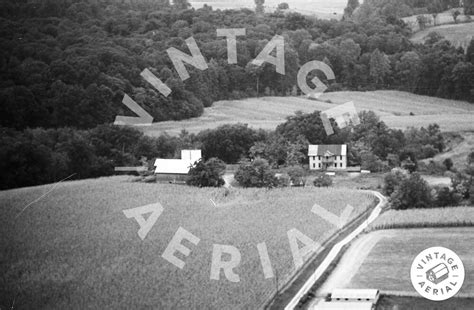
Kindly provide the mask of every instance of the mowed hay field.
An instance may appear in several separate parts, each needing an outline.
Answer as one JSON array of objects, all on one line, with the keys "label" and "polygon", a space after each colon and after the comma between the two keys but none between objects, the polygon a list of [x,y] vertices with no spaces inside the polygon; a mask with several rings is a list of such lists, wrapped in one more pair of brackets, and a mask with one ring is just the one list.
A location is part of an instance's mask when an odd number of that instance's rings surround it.
[{"label": "mowed hay field", "polygon": [[[343,14],[344,9],[347,5],[347,0],[293,0],[287,2],[290,8],[289,8],[288,12],[295,12],[306,15],[316,16],[321,19],[341,19]],[[227,0],[191,0],[190,3],[193,8],[197,9],[201,8],[206,4],[213,7],[215,10],[219,9],[223,10],[230,9],[240,9],[245,8],[253,10],[255,9],[255,4],[254,0],[243,0],[239,1]],[[282,0],[266,0],[264,4],[265,12],[272,12],[276,10],[281,1]]]},{"label": "mowed hay field", "polygon": [[[331,286],[350,288],[375,288],[395,294],[408,295],[417,294],[410,281],[410,270],[412,262],[419,253],[427,248],[436,246],[445,247],[457,253],[463,262],[466,274],[463,286],[459,292],[459,296],[472,297],[474,290],[474,236],[474,227],[460,227],[458,228],[428,228],[396,229],[375,231],[361,237],[355,241],[343,256],[340,262],[325,284],[324,292]],[[443,302],[438,302],[438,309],[451,309],[443,306]],[[328,282],[334,282],[330,286]]]},{"label": "mowed hay field", "polygon": [[251,127],[272,130],[285,121],[287,116],[293,115],[295,111],[312,112],[316,110],[322,111],[353,100],[358,111],[367,110],[373,110],[392,128],[404,129],[410,126],[427,126],[432,123],[438,123],[443,131],[474,131],[474,105],[467,102],[450,100],[416,95],[410,93],[395,91],[374,91],[372,92],[336,92],[323,94],[318,101],[311,100],[301,97],[270,97],[256,98],[233,101],[222,101],[214,103],[212,107],[206,108],[202,117],[179,121],[170,121],[155,123],[151,126],[142,128],[146,133],[155,136],[159,135],[165,132],[172,135],[177,135],[184,129],[192,133],[230,123],[247,123]]},{"label": "mowed hay field", "polygon": [[[9,308],[14,299],[15,309],[68,309],[101,308],[132,309],[142,308],[163,309],[254,309],[260,307],[276,288],[276,278],[265,279],[258,254],[257,244],[265,241],[273,270],[278,277],[278,285],[282,286],[295,269],[287,235],[288,231],[295,228],[313,240],[320,242],[336,231],[335,227],[310,211],[316,203],[339,216],[348,203],[355,208],[351,219],[373,205],[374,198],[366,193],[347,190],[309,188],[268,190],[264,189],[232,189],[225,195],[226,189],[203,189],[167,184],[130,183],[127,176],[60,183],[47,195],[21,212],[24,207],[51,189],[54,185],[48,185],[4,191],[0,192],[0,306]],[[222,270],[218,281],[210,279],[213,244],[236,246],[241,255],[241,262],[234,270],[240,277],[240,283],[227,281]],[[125,217],[123,210],[151,204],[160,202],[164,210],[144,240],[140,239],[137,233],[139,226],[135,219]],[[181,270],[163,258],[162,254],[180,226],[200,239],[197,246],[184,239],[181,243],[192,251],[188,255],[174,254],[186,264]],[[230,259],[224,254],[223,261]]]},{"label": "mowed hay field", "polygon": [[458,46],[465,42],[469,43],[472,38],[474,34],[474,23],[472,22],[470,23],[443,25],[435,27],[431,27],[424,30],[418,32],[413,35],[410,40],[415,43],[424,43],[425,38],[428,34],[432,32],[436,32],[447,39],[449,41],[456,46]]}]

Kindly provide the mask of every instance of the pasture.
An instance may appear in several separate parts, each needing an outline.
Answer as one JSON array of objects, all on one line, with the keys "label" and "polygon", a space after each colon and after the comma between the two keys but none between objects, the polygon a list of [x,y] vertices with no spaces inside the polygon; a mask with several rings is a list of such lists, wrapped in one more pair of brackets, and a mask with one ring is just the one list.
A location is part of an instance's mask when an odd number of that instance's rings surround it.
[{"label": "pasture", "polygon": [[[9,308],[13,301],[17,309],[73,309],[96,308],[211,309],[257,308],[296,271],[286,232],[295,228],[308,237],[320,243],[338,228],[310,211],[315,202],[338,216],[350,203],[354,208],[350,219],[367,209],[374,199],[367,194],[350,190],[307,188],[288,188],[275,190],[259,189],[201,189],[178,185],[130,183],[127,176],[58,183],[55,188],[51,185],[0,191],[0,308]],[[240,282],[229,282],[222,271],[219,280],[210,280],[213,246],[217,244],[234,246],[241,254],[240,264],[233,269],[240,277]],[[160,202],[164,210],[143,241],[138,236],[139,225],[135,219],[125,217],[123,210],[150,204]],[[175,256],[184,262],[184,266],[181,270],[161,256],[180,226],[200,239],[197,245],[183,239],[182,244],[191,251],[188,256],[176,252]],[[265,280],[257,244],[266,242],[269,258],[275,277]],[[24,210],[28,204],[50,190],[48,194]]]},{"label": "pasture", "polygon": [[166,132],[171,135],[177,135],[184,129],[192,133],[230,123],[247,123],[250,127],[271,130],[275,129],[279,124],[285,122],[286,117],[292,115],[295,111],[312,112],[318,110],[322,111],[353,100],[357,111],[370,110],[376,112],[387,125],[393,128],[404,129],[410,126],[427,126],[432,123],[437,123],[441,126],[441,130],[447,132],[474,131],[474,105],[464,102],[417,95],[405,92],[391,91],[355,92],[345,91],[341,92],[326,93],[321,96],[319,101],[310,100],[302,97],[267,97],[228,101],[221,101],[214,103],[212,107],[206,108],[202,117],[179,121],[170,121],[155,123],[151,126],[142,128],[147,134],[156,136]]},{"label": "pasture", "polygon": [[[267,0],[264,4],[265,12],[272,12],[276,10],[278,5],[283,2],[287,2],[289,5],[289,12],[296,12],[305,15],[316,16],[321,19],[341,19],[345,8],[347,4],[347,0],[293,0],[289,1],[273,0]],[[215,10],[219,9],[223,10],[230,9],[240,9],[245,8],[253,10],[255,9],[255,4],[254,0],[233,1],[231,0],[191,0],[190,5],[196,9],[203,7],[206,4],[213,7]]]},{"label": "pasture", "polygon": [[448,144],[448,149],[444,152],[436,155],[433,159],[436,162],[443,162],[445,159],[450,158],[452,159],[457,169],[464,169],[466,165],[468,156],[474,149],[474,132],[466,132],[462,134],[462,140],[457,139],[449,143]]},{"label": "pasture", "polygon": [[440,35],[444,37],[449,41],[456,47],[463,46],[463,44],[467,47],[474,34],[474,23],[470,23],[454,24],[444,25],[428,28],[424,30],[418,32],[413,35],[410,40],[415,43],[424,43],[425,38],[428,34],[432,32],[436,32]]}]

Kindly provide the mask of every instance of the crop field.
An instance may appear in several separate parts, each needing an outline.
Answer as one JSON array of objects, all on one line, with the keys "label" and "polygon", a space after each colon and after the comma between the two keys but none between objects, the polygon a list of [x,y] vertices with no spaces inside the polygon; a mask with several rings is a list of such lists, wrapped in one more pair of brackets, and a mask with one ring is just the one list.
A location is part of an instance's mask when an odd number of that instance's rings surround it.
[{"label": "crop field", "polygon": [[431,32],[436,32],[447,39],[449,41],[456,46],[460,46],[465,42],[469,43],[473,36],[474,32],[474,23],[469,23],[444,25],[428,28],[422,31],[417,32],[412,36],[410,40],[415,43],[423,43],[426,36]]},{"label": "crop field", "polygon": [[214,103],[212,107],[206,108],[202,117],[179,121],[169,121],[156,123],[143,129],[147,134],[155,136],[165,132],[172,135],[178,135],[183,128],[192,133],[230,123],[247,123],[251,127],[272,130],[285,121],[286,117],[292,115],[297,111],[310,112],[325,110],[346,102],[353,101],[357,110],[373,110],[392,128],[404,129],[410,126],[427,126],[432,123],[438,123],[443,131],[474,131],[474,105],[466,102],[415,95],[410,93],[395,91],[374,91],[372,92],[340,92],[326,93],[321,96],[319,101],[310,100],[300,97],[271,97],[255,98],[232,101],[222,101]]},{"label": "crop field", "polygon": [[447,226],[474,226],[474,207],[451,207],[447,208],[424,209],[402,210],[390,210],[383,214],[372,223],[369,229],[375,230],[382,229],[413,227],[424,227]]},{"label": "crop field", "polygon": [[[291,188],[274,190],[260,189],[203,189],[167,184],[131,183],[127,176],[58,183],[55,187],[48,185],[4,191],[0,193],[0,308],[10,307],[14,300],[15,309],[52,308],[56,309],[113,308],[193,309],[202,308],[210,309],[257,308],[296,271],[287,234],[289,230],[296,229],[313,240],[320,243],[338,228],[310,211],[315,203],[339,216],[349,203],[354,209],[350,218],[367,209],[374,200],[369,194],[348,190],[308,188]],[[230,282],[221,270],[219,280],[211,280],[210,276],[213,248],[216,244],[233,246],[241,253],[241,262],[232,270],[241,277],[239,282]],[[139,226],[136,220],[125,216],[122,211],[158,202],[163,206],[163,211],[142,242],[137,233]],[[174,255],[185,263],[181,270],[161,256],[180,227],[196,236],[200,240],[196,245],[187,240],[180,242],[191,251],[186,255],[177,251]],[[257,245],[264,242],[267,246],[269,259],[275,276],[265,279]],[[229,259],[224,252],[222,262]]]},{"label": "crop field", "polygon": [[468,310],[472,310],[474,303],[474,298],[453,298],[446,300],[442,302],[433,301],[426,299],[422,297],[402,296],[383,296],[377,305],[376,310],[383,310],[406,309],[445,309]]},{"label": "crop field", "polygon": [[[361,237],[355,241],[343,256],[340,262],[321,289],[320,294],[331,291],[335,286],[349,288],[376,288],[393,294],[408,295],[417,294],[410,281],[410,269],[413,259],[424,249],[435,246],[446,247],[458,254],[464,265],[466,274],[463,286],[459,292],[459,296],[466,297],[471,297],[474,290],[474,247],[474,227],[458,227],[456,228],[432,228],[396,229],[375,231]],[[438,302],[439,309],[451,309],[443,306],[443,302]]]}]

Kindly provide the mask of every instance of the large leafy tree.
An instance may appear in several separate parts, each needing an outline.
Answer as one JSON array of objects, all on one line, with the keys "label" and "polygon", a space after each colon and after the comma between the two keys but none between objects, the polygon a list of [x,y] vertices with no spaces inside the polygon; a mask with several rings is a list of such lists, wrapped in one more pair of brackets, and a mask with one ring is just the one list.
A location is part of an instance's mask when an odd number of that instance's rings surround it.
[{"label": "large leafy tree", "polygon": [[324,128],[319,110],[312,113],[304,113],[300,111],[295,113],[295,115],[287,117],[287,119],[285,123],[279,125],[276,130],[276,133],[282,136],[289,141],[296,141],[302,137],[307,140],[311,144],[317,144],[340,143],[344,142],[339,135],[340,131],[334,121],[331,123],[335,129],[336,134],[328,136]]},{"label": "large leafy tree", "polygon": [[384,83],[391,72],[390,62],[387,56],[382,52],[377,49],[371,54],[370,61],[370,71],[369,73],[374,83],[379,84],[383,86]]},{"label": "large leafy tree", "polygon": [[465,12],[466,15],[474,15],[474,0],[463,0]]},{"label": "large leafy tree", "polygon": [[222,177],[225,171],[226,166],[224,162],[216,158],[211,158],[206,161],[201,160],[194,165],[190,170],[188,174],[188,178],[186,182],[189,185],[201,187],[220,187],[225,183]]},{"label": "large leafy tree", "polygon": [[240,185],[244,187],[260,187],[258,188],[267,187],[269,188],[277,186],[278,182],[267,161],[264,159],[257,158],[251,162],[245,161],[241,162],[237,171],[235,174],[235,178]]},{"label": "large leafy tree", "polygon": [[400,184],[391,195],[391,203],[394,209],[399,209],[426,208],[433,207],[433,198],[431,195],[431,189],[427,182],[417,173],[412,173],[407,179],[403,180]]},{"label": "large leafy tree", "polygon": [[224,125],[212,130],[205,130],[198,134],[198,138],[202,144],[202,150],[205,158],[210,158],[215,157],[220,159],[229,164],[236,163],[242,158],[248,156],[250,149],[255,142],[262,141],[265,137],[265,133],[262,131],[257,131],[249,128],[247,124],[236,124],[234,125]]}]

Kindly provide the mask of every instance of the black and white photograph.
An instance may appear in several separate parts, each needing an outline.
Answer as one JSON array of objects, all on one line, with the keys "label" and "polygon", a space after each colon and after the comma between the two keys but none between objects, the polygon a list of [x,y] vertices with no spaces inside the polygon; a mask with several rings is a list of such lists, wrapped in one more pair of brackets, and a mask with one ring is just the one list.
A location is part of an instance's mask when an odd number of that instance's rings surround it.
[{"label": "black and white photograph", "polygon": [[38,309],[291,310],[474,310],[474,0],[0,0],[0,310]]}]

